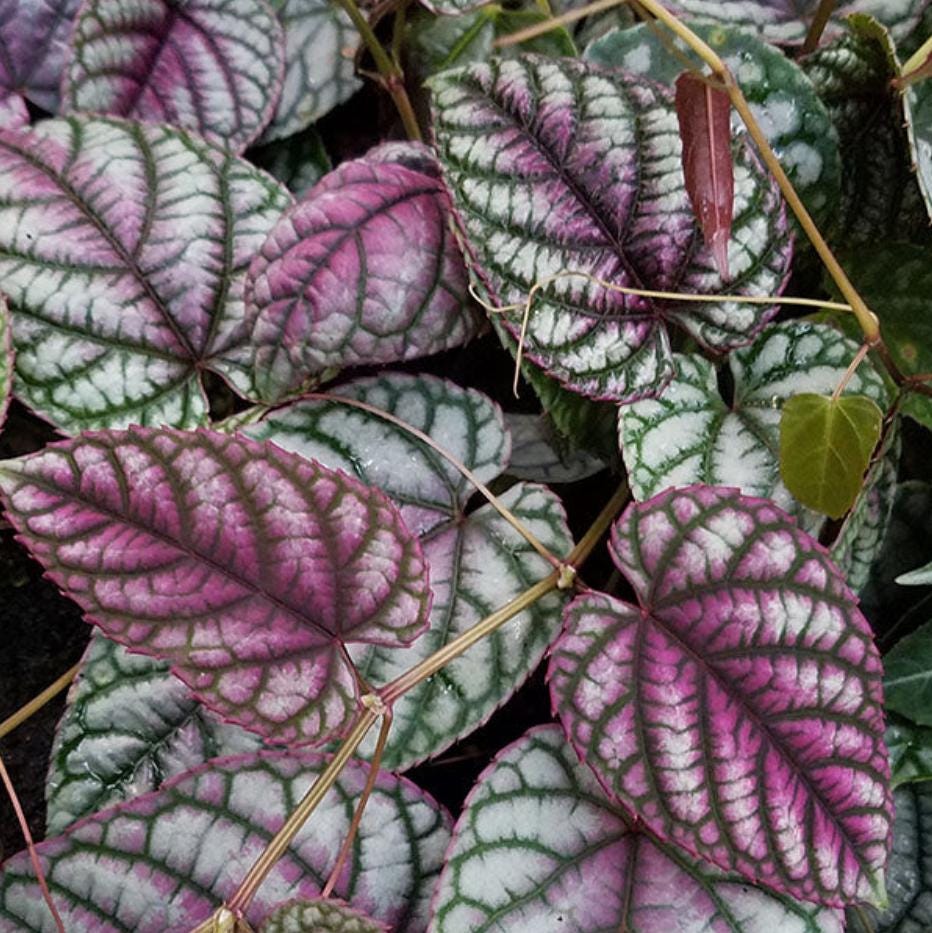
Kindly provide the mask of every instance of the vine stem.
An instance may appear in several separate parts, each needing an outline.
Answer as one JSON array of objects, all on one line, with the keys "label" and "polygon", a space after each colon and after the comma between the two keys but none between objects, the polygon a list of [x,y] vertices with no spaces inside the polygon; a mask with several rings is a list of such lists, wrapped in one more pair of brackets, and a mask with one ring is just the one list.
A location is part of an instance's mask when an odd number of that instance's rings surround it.
[{"label": "vine stem", "polygon": [[[377,704],[367,704],[358,715],[350,731],[328,764],[254,864],[233,896],[226,904],[226,913],[238,919],[244,914],[267,874],[288,848],[301,828],[326,795],[380,714]],[[192,933],[207,933],[217,929],[222,920],[218,915],[224,911],[222,910],[197,927]]]},{"label": "vine stem", "polygon": [[66,933],[61,917],[50,894],[29,827],[14,787],[2,758],[0,758],[0,777],[13,808],[26,844],[32,866],[43,897],[50,911],[57,929],[61,933]]},{"label": "vine stem", "polygon": [[365,16],[359,9],[354,0],[337,0],[350,18],[376,64],[382,83],[392,98],[409,138],[416,141],[422,141],[422,134],[404,84],[404,76],[400,67],[385,50]]},{"label": "vine stem", "polygon": [[69,686],[74,679],[81,667],[81,662],[78,662],[58,678],[49,686],[0,724],[0,738],[4,737],[28,719],[57,695]]},{"label": "vine stem", "polygon": [[838,401],[851,379],[870,349],[868,345],[864,342],[860,347],[833,392],[831,399],[833,403]]},{"label": "vine stem", "polygon": [[444,667],[520,612],[532,605],[545,595],[555,589],[567,589],[575,583],[576,569],[589,555],[608,528],[628,497],[627,483],[623,483],[602,510],[584,536],[567,557],[562,569],[555,571],[510,602],[463,633],[433,654],[379,690],[379,696],[386,705],[392,705],[399,697]]},{"label": "vine stem", "polygon": [[813,18],[801,49],[801,54],[806,55],[812,52],[818,47],[818,43],[836,5],[835,0],[821,0]]}]

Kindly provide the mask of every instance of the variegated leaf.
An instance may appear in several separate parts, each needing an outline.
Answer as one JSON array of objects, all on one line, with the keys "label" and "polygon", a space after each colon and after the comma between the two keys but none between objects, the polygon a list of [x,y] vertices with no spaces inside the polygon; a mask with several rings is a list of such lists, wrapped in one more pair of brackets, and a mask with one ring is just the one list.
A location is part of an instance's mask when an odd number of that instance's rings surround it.
[{"label": "variegated leaf", "polygon": [[[797,394],[811,392],[829,394],[837,387],[859,346],[828,325],[793,320],[769,327],[750,347],[734,351],[727,360],[734,386],[730,398],[722,398],[713,364],[698,355],[676,355],[676,376],[658,397],[619,408],[619,439],[634,496],[643,500],[670,486],[683,486],[698,483],[737,487],[747,494],[768,497],[786,511],[799,517],[805,529],[816,529],[824,518],[802,508],[784,487],[779,470],[781,405]],[[846,386],[845,394],[865,395],[886,406],[886,391],[880,375],[868,361],[863,361]]]},{"label": "variegated leaf", "polygon": [[72,53],[63,84],[63,102],[65,110],[101,113],[158,123],[168,123],[188,129],[239,152],[257,138],[272,115],[280,93],[284,66],[284,39],[282,28],[265,0],[83,0],[71,39]]},{"label": "variegated leaf", "polygon": [[271,400],[298,393],[304,384],[318,380],[327,369],[410,359],[459,345],[476,332],[478,322],[468,304],[466,273],[461,255],[449,229],[446,200],[433,158],[425,147],[413,144],[386,144],[371,151],[365,158],[343,163],[315,186],[274,228],[249,270],[248,298],[256,323],[252,338],[256,389],[262,399]]},{"label": "variegated leaf", "polygon": [[73,19],[82,0],[5,0],[0,6],[0,89],[21,94],[50,113],[57,111],[62,73],[68,56],[68,40],[73,24]]},{"label": "variegated leaf", "polygon": [[258,933],[388,933],[388,928],[383,924],[373,920],[343,903],[329,899],[299,900],[292,901],[274,910],[263,922]]},{"label": "variegated leaf", "polygon": [[840,914],[757,888],[736,874],[723,872],[662,841],[635,824],[626,811],[606,796],[587,769],[579,763],[556,725],[534,728],[503,751],[479,778],[456,825],[433,908],[432,929],[437,933],[485,933],[492,930],[513,933],[562,933],[572,931],[622,931],[632,933],[842,933]]},{"label": "variegated leaf", "polygon": [[0,481],[9,519],[49,576],[110,636],[140,652],[171,661],[175,672],[218,713],[276,742],[323,742],[346,729],[356,708],[357,682],[344,645],[353,641],[389,646],[410,643],[426,626],[430,597],[422,550],[386,497],[347,475],[253,440],[206,431],[134,428],[127,431],[89,432],[1,466]]},{"label": "variegated leaf", "polygon": [[5,421],[12,388],[14,364],[14,355],[10,314],[6,298],[0,292],[0,428]]},{"label": "variegated leaf", "polygon": [[[378,378],[358,380],[341,386],[330,400],[304,401],[276,411],[248,432],[333,467],[348,470],[387,493],[397,504],[408,527],[420,535],[434,596],[429,630],[409,648],[385,650],[377,646],[351,649],[362,675],[376,686],[389,682],[548,574],[552,568],[489,504],[466,511],[474,489],[461,473],[417,437],[375,415],[341,403],[340,398],[359,400],[387,412],[422,431],[464,463],[483,482],[489,483],[507,466],[510,444],[499,410],[486,397],[431,377],[388,374]],[[383,764],[394,771],[436,754],[478,726],[521,685],[540,660],[559,629],[561,600],[553,595],[539,601],[397,701]],[[499,500],[555,554],[564,555],[572,545],[559,499],[545,488],[521,483],[510,488]]]},{"label": "variegated leaf", "polygon": [[318,132],[312,127],[287,139],[277,140],[250,150],[246,155],[248,159],[271,174],[286,186],[295,196],[300,197],[316,184],[332,167],[330,157]]},{"label": "variegated leaf", "polygon": [[917,180],[929,214],[932,219],[932,84],[927,77],[908,87],[903,94],[904,111],[913,164]]},{"label": "variegated leaf", "polygon": [[235,755],[258,750],[262,744],[258,736],[219,719],[199,703],[181,680],[169,673],[169,666],[144,655],[134,654],[99,633],[92,638],[55,735],[46,789],[47,808],[46,831],[50,836],[59,833],[76,820],[112,804],[158,789],[162,783],[215,757]]},{"label": "variegated leaf", "polygon": [[270,0],[284,29],[285,41],[285,75],[280,98],[271,120],[262,137],[262,143],[289,136],[309,126],[337,105],[348,99],[362,84],[355,75],[354,58],[360,42],[359,36],[345,12],[332,0]]},{"label": "variegated leaf", "polygon": [[192,426],[206,419],[207,403],[201,372],[212,369],[243,389],[249,383],[237,356],[250,341],[243,294],[247,265],[291,198],[268,176],[229,154],[172,129],[105,119],[73,118],[44,122],[32,131],[0,134],[0,279],[12,306],[17,354],[15,392],[25,403],[66,432],[136,423]]},{"label": "variegated leaf", "polygon": [[[575,61],[528,56],[445,72],[433,79],[435,133],[444,173],[475,268],[495,305],[516,307],[500,316],[515,337],[521,330],[524,303],[535,285],[544,285],[535,294],[524,341],[525,355],[574,391],[594,397],[628,401],[658,392],[673,374],[668,328],[676,325],[708,347],[723,351],[747,342],[775,312],[773,307],[717,302],[712,296],[724,290],[687,199],[680,160],[680,146],[671,91],[652,82]],[[729,247],[730,293],[762,295],[780,292],[788,271],[790,242],[779,192],[745,145],[736,148],[734,222]],[[622,296],[587,277],[619,285],[710,295],[708,304]],[[584,273],[551,281],[550,277],[567,272]]]},{"label": "variegated leaf", "polygon": [[533,415],[507,413],[505,417],[505,423],[512,439],[512,450],[507,472],[511,475],[521,479],[545,483],[568,483],[581,481],[605,469],[607,465],[602,459],[584,450],[572,446],[571,442],[558,435],[552,422],[545,414]]},{"label": "variegated leaf", "polygon": [[694,486],[630,506],[612,528],[611,556],[636,593],[638,606],[596,592],[578,596],[565,610],[565,630],[552,653],[549,671],[552,698],[571,742],[607,790],[664,840],[778,892],[833,907],[859,901],[882,903],[892,820],[889,765],[883,739],[881,662],[868,624],[824,549],[770,502],[716,487]]},{"label": "variegated leaf", "polygon": [[[169,781],[160,790],[96,814],[37,846],[38,857],[68,933],[188,933],[233,894],[245,875],[328,761],[323,755],[302,751],[283,754],[269,752],[218,760]],[[427,908],[449,837],[449,819],[437,803],[410,783],[381,771],[333,894],[399,933],[421,933],[426,929]],[[246,912],[246,920],[256,926],[277,905],[294,898],[312,898],[320,893],[331,872],[366,780],[368,766],[352,760],[281,859],[275,863]],[[54,933],[55,928],[26,852],[7,860],[0,878],[0,932],[5,933]]]}]

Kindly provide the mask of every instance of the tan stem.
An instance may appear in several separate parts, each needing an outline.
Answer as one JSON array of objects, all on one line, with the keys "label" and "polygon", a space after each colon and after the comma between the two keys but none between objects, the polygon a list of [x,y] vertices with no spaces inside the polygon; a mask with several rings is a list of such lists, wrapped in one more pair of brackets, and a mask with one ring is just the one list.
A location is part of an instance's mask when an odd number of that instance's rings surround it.
[{"label": "tan stem", "polygon": [[811,53],[818,47],[819,41],[836,5],[835,0],[821,0],[814,16],[801,49],[803,55]]},{"label": "tan stem", "polygon": [[0,738],[4,737],[28,719],[51,700],[71,684],[81,667],[81,662],[77,662],[48,687],[5,720],[0,725]]}]

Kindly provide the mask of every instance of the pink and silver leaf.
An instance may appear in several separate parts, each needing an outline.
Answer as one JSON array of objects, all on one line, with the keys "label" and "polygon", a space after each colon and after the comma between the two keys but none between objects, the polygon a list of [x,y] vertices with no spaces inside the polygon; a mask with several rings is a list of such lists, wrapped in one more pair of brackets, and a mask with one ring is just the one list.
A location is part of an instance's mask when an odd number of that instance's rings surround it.
[{"label": "pink and silver leaf", "polygon": [[251,324],[246,317],[243,293],[247,264],[292,198],[282,186],[241,159],[173,128],[108,119],[72,118],[42,122],[30,131],[0,133],[0,279],[12,309],[17,356],[14,392],[24,403],[65,432],[138,423],[192,427],[206,420],[207,402],[201,376],[212,369],[244,391],[249,385],[249,373],[236,354],[249,344]]},{"label": "pink and silver leaf", "polygon": [[579,596],[565,610],[565,632],[554,649],[548,674],[553,702],[571,742],[605,788],[662,839],[776,891],[831,907],[862,901],[882,903],[892,824],[889,765],[883,734],[881,662],[867,621],[825,550],[771,502],[719,487],[696,486],[665,492],[628,508],[613,528],[610,550],[614,561],[634,590],[638,606],[595,592]]},{"label": "pink and silver leaf", "polygon": [[[285,754],[269,752],[216,760],[171,780],[159,790],[95,814],[36,847],[42,868],[68,933],[188,933],[232,896],[242,879],[325,766],[326,756],[304,750]],[[427,927],[428,905],[450,836],[449,818],[441,806],[410,782],[381,771],[332,895],[398,933],[423,933]],[[368,775],[368,765],[351,760],[314,814],[270,872],[246,912],[246,919],[255,930],[273,909],[287,900],[317,898],[331,873]],[[0,874],[0,933],[54,933],[55,927],[40,892],[28,855],[24,852],[7,859]]]},{"label": "pink and silver leaf", "polygon": [[91,112],[155,123],[166,123],[195,132],[238,153],[258,137],[271,118],[279,98],[284,72],[284,35],[280,23],[265,0],[101,0],[83,0],[71,39],[71,54],[63,84],[63,109],[72,112]]},{"label": "pink and silver leaf", "polygon": [[48,575],[109,636],[139,652],[171,661],[173,670],[213,711],[273,741],[292,743],[321,742],[346,730],[357,705],[357,683],[344,644],[354,641],[387,646],[410,643],[426,627],[430,596],[422,550],[387,497],[348,476],[267,444],[209,431],[133,428],[127,431],[89,432],[1,466],[0,481],[8,516],[20,539],[46,569]]},{"label": "pink and silver leaf", "polygon": [[[480,279],[493,305],[510,309],[499,317],[515,338],[521,333],[526,299],[537,285],[524,339],[524,355],[571,390],[587,396],[625,402],[656,394],[673,376],[670,327],[681,329],[714,351],[725,351],[749,342],[776,311],[776,307],[720,302],[714,296],[726,291],[690,206],[680,158],[681,146],[671,89],[649,80],[578,61],[527,55],[443,72],[432,79],[434,127],[439,156],[474,274]],[[729,281],[726,292],[761,296],[779,293],[789,272],[791,239],[778,189],[743,142],[734,151],[734,219],[728,247]],[[708,295],[708,303],[626,296],[598,282],[617,286]]]},{"label": "pink and silver leaf", "polygon": [[260,398],[269,401],[292,395],[327,370],[354,365],[393,362],[427,355],[462,344],[476,333],[479,322],[470,307],[464,262],[448,224],[448,204],[435,163],[424,146],[387,144],[387,154],[377,149],[363,158],[345,163],[324,177],[275,226],[249,270],[248,293],[249,311],[257,319],[253,334],[255,381]]},{"label": "pink and silver leaf", "polygon": [[501,752],[479,778],[454,829],[454,835],[432,907],[432,931],[439,933],[614,931],[629,933],[842,933],[841,914],[756,887],[737,874],[723,872],[661,840],[634,822],[623,808],[606,796],[586,767],[578,762],[557,725],[535,727]]},{"label": "pink and silver leaf", "polygon": [[21,95],[50,113],[56,112],[59,105],[59,90],[63,71],[69,55],[68,41],[73,25],[73,21],[81,0],[5,0],[0,7],[0,91]]},{"label": "pink and silver leaf", "polygon": [[[479,480],[488,484],[507,469],[510,443],[499,409],[485,396],[430,376],[387,373],[379,377],[355,380],[338,387],[329,398],[301,401],[277,409],[248,432],[332,467],[350,470],[394,499],[408,527],[420,535],[430,574],[433,602],[428,631],[409,647],[351,646],[350,651],[366,681],[377,686],[386,684],[519,595],[550,572],[550,565],[489,504],[467,508],[475,490],[459,471],[423,441],[372,413],[353,408],[341,399],[362,401],[424,432],[473,471]],[[521,613],[394,703],[393,722],[382,765],[396,771],[439,753],[486,721],[528,678],[559,631],[562,598],[552,593]],[[549,489],[521,482],[500,495],[500,501],[555,555],[567,554],[573,544],[560,500]],[[371,753],[375,738],[371,734],[362,747],[365,754]]]},{"label": "pink and silver leaf", "polygon": [[12,388],[14,364],[14,354],[10,313],[6,298],[0,292],[0,429],[4,424],[10,400]]}]

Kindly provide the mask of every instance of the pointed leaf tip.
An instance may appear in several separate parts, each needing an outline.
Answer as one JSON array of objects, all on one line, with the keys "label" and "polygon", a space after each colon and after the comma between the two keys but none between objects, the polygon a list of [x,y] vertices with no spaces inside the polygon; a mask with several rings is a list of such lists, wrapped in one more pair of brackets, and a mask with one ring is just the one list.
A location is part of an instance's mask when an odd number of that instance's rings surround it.
[{"label": "pointed leaf tip", "polygon": [[726,281],[730,279],[727,250],[732,225],[734,194],[734,177],[731,148],[730,117],[730,101],[726,93],[695,74],[685,72],[676,79],[675,105],[683,148],[682,159],[686,189],[695,214],[701,226],[706,244],[711,250],[721,278]]}]

